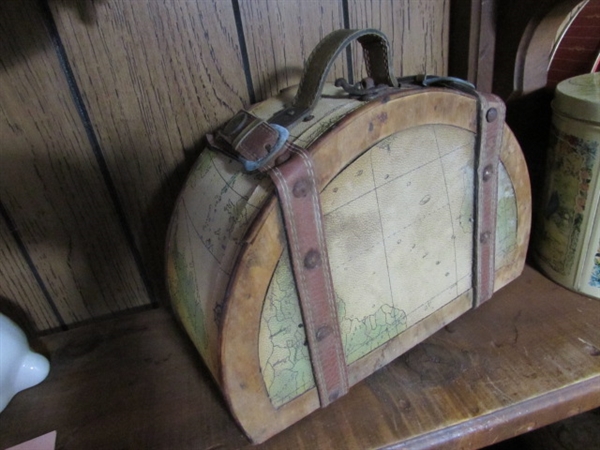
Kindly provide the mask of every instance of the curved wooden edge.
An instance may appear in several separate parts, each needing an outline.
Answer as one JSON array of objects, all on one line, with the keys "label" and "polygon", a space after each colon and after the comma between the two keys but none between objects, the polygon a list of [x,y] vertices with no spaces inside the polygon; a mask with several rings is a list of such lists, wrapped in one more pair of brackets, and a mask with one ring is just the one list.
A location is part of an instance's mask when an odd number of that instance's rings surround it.
[{"label": "curved wooden edge", "polygon": [[[260,443],[319,408],[319,403],[316,389],[312,389],[279,408],[273,408],[261,374],[258,351],[258,330],[254,324],[260,324],[265,295],[285,243],[285,237],[280,211],[273,197],[249,231],[246,246],[240,254],[237,269],[231,280],[221,338],[222,385],[233,415],[253,442]],[[476,98],[455,91],[431,89],[404,92],[369,103],[346,116],[311,146],[319,183],[320,191],[343,169],[367,149],[391,135],[420,125],[435,124],[455,126],[476,133]],[[472,306],[469,291],[415,326],[411,333],[411,346],[424,339]],[[397,339],[368,354],[371,368],[382,365],[400,355],[408,347]],[[372,373],[355,363],[349,367],[350,381],[354,384]],[[511,178],[518,176],[517,167],[509,170]],[[513,156],[514,162],[517,166],[522,162]],[[525,200],[525,191],[521,190],[521,200]],[[508,137],[509,144],[517,144]]]},{"label": "curved wooden edge", "polygon": [[541,12],[534,16],[527,25],[519,44],[515,57],[515,63],[513,85],[513,91],[510,96],[510,100],[545,87],[547,82],[548,69],[557,33],[570,12],[579,4],[582,0],[563,0],[548,12]]},{"label": "curved wooden edge", "polygon": [[509,127],[505,124],[500,159],[511,181],[515,194],[517,206],[517,244],[515,252],[511,258],[512,263],[496,268],[494,287],[494,293],[503,287],[522,273],[524,266],[529,242],[532,219],[531,188],[528,170],[523,154],[515,137]]}]

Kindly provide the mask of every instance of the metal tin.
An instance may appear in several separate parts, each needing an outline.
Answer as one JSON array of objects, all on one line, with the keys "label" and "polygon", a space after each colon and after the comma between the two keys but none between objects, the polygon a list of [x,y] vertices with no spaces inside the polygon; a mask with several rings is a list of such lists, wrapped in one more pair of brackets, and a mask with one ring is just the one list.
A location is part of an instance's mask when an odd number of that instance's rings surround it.
[{"label": "metal tin", "polygon": [[537,226],[533,254],[541,269],[553,280],[568,288],[600,299],[600,85],[600,72],[573,77],[558,84],[553,105],[553,121],[547,161],[544,196]]}]

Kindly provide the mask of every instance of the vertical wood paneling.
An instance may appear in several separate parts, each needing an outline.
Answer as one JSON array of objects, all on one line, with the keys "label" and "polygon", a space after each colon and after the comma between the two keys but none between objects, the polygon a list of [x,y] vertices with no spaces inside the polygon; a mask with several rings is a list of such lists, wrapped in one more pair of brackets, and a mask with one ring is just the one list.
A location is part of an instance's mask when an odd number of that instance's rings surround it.
[{"label": "vertical wood paneling", "polygon": [[[0,218],[0,311],[8,315],[12,320],[16,319],[11,313],[13,309],[20,309],[19,313],[26,315],[31,329],[38,331],[59,328],[61,324],[58,317],[54,313],[42,290],[12,234],[5,220]],[[11,304],[6,306],[5,302]]]},{"label": "vertical wood paneling", "polygon": [[[0,156],[0,193],[2,202],[16,229],[60,316],[65,323],[77,322],[148,303],[147,294],[115,213],[114,207],[71,98],[70,90],[55,51],[38,1],[11,2],[0,2],[0,54],[2,63],[0,74],[0,133],[2,137]],[[37,326],[54,325],[38,292],[28,300],[23,296],[15,300],[36,317]],[[15,258],[9,241],[5,240],[5,251],[14,256],[0,259],[5,275],[13,271],[9,266]],[[12,275],[7,275],[13,284],[20,281]],[[11,289],[11,295],[17,295],[17,289]],[[25,270],[25,279],[31,279]]]},{"label": "vertical wood paneling", "polygon": [[[335,29],[344,28],[343,20],[342,1],[325,1],[307,0],[301,1],[279,0],[259,0],[243,1],[239,2],[251,74],[256,100],[260,101],[277,94],[282,89],[299,83],[305,61],[321,39]],[[341,54],[332,68],[328,80],[332,81],[338,78],[347,76],[345,54]]]},{"label": "vertical wood paneling", "polygon": [[[352,0],[348,2],[349,8],[349,22],[351,28],[376,28],[385,33],[390,41],[392,47],[394,72],[396,76],[422,74],[447,75],[449,16],[450,0]],[[363,65],[362,52],[356,46],[353,52],[353,64],[355,81],[366,76]]]},{"label": "vertical wood paneling", "polygon": [[[304,63],[321,38],[335,29],[372,27],[383,30],[393,43],[395,74],[436,73],[447,73],[449,0],[326,0],[204,0],[190,1],[151,0],[86,2],[75,8],[73,0],[27,1],[8,0],[0,3],[0,199],[21,241],[17,242],[5,223],[0,223],[0,294],[26,311],[37,330],[51,329],[152,303],[145,276],[162,299],[164,237],[172,207],[186,174],[199,152],[204,135],[218,126],[253,99],[262,100],[299,81]],[[328,81],[347,76],[348,63],[344,52],[334,66]],[[362,57],[357,45],[352,52],[355,79],[362,77]]]},{"label": "vertical wood paneling", "polygon": [[51,2],[52,11],[103,155],[129,225],[155,287],[162,287],[164,238],[173,203],[181,187],[186,173],[197,154],[197,145],[206,133],[229,118],[249,101],[231,2],[218,0],[193,1],[134,1],[108,0],[91,4],[94,20],[90,23],[83,20],[76,9],[66,0]]}]

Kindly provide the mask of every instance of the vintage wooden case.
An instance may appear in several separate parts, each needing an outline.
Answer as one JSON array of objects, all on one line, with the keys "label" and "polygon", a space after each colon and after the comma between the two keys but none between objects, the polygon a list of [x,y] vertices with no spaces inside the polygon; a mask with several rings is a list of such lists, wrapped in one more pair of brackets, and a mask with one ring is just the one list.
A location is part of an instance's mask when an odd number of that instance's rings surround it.
[{"label": "vintage wooden case", "polygon": [[[478,133],[481,129],[480,98],[471,92],[401,83],[399,88],[391,88],[367,101],[349,95],[344,89],[326,84],[316,107],[290,130],[289,142],[309,150],[316,171],[339,325],[349,386],[354,385],[473,307],[477,248],[482,238],[476,229],[477,201],[477,178],[487,176],[477,167]],[[321,406],[315,383],[303,317],[297,293],[280,206],[270,178],[262,173],[245,173],[237,160],[209,148],[202,152],[187,181],[174,210],[167,241],[167,279],[174,310],[219,385],[236,420],[254,442],[260,443]],[[495,243],[492,286],[495,291],[517,277],[523,269],[530,225],[530,191],[528,174],[520,148],[508,127],[502,124],[494,201],[496,224],[495,235],[486,237]],[[267,121],[294,101],[296,88],[251,107],[252,114]]]}]

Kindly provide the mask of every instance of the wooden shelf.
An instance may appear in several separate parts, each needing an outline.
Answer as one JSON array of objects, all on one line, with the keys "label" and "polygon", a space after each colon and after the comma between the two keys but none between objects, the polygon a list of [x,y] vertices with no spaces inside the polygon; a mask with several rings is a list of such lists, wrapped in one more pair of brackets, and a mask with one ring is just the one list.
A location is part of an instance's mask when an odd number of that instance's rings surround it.
[{"label": "wooden shelf", "polygon": [[[600,402],[600,302],[565,290],[527,266],[522,276],[496,294],[492,300],[464,316],[351,389],[350,393],[325,409],[320,410],[256,448],[274,449],[357,448],[432,448],[479,448],[599,406]],[[51,375],[40,385],[18,394],[0,416],[0,448],[4,448],[57,429],[57,449],[108,449],[123,448],[164,449],[230,449],[251,446],[229,414],[218,390],[185,335],[167,311],[160,308],[43,337],[40,343],[51,360]]]}]

